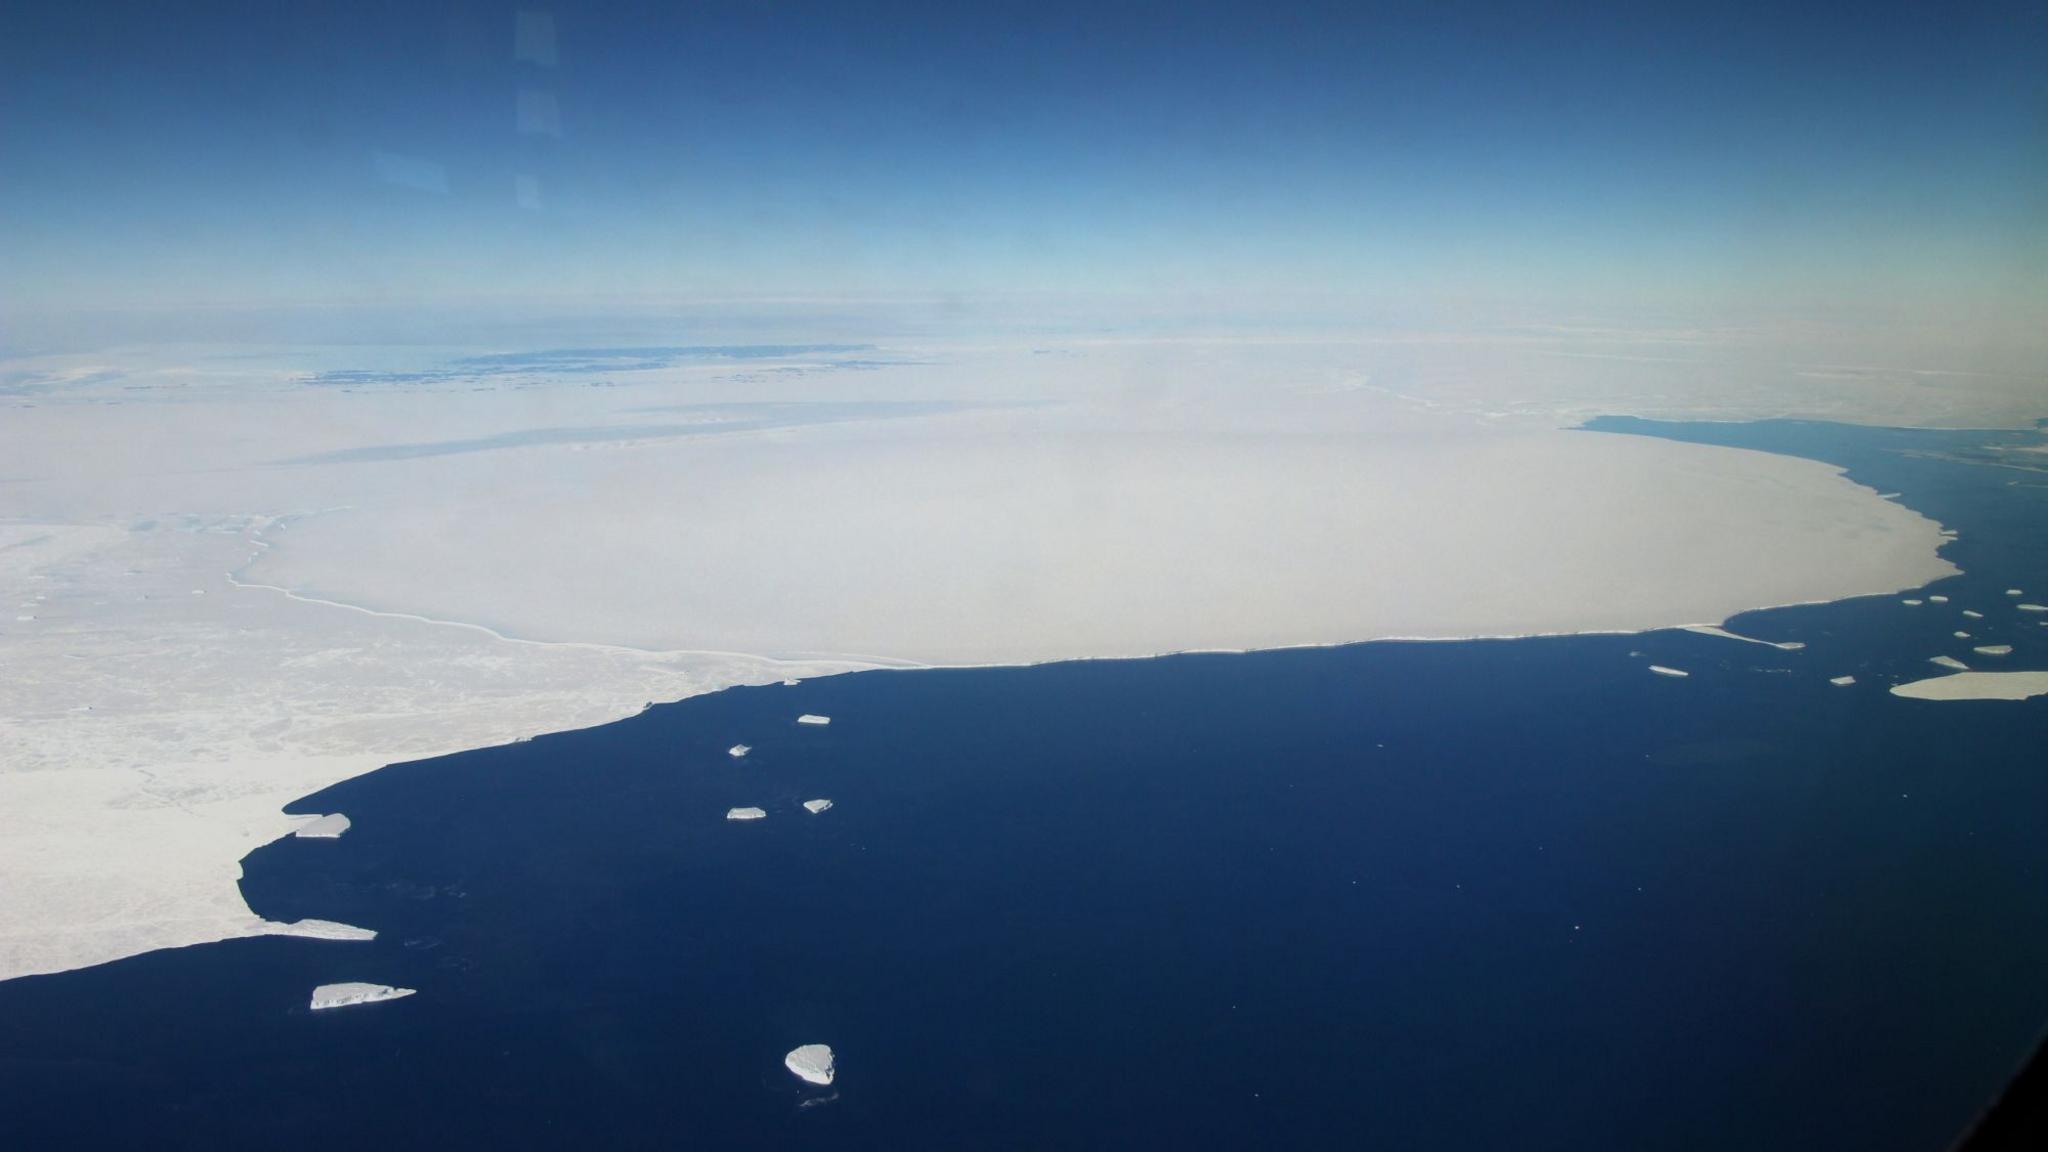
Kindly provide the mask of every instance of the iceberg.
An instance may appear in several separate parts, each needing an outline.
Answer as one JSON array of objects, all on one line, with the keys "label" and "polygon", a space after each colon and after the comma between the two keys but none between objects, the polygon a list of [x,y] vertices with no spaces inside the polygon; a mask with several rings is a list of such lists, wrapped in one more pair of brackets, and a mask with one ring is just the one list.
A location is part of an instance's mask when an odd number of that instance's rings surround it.
[{"label": "iceberg", "polygon": [[1958,639],[1968,639],[1972,638],[1970,633],[1963,631],[1954,631],[1953,636]]},{"label": "iceberg", "polygon": [[1919,599],[1905,599],[1900,602],[1907,606],[1919,606],[1924,602]]},{"label": "iceberg", "polygon": [[833,807],[833,800],[820,798],[803,802],[803,807],[812,814],[817,814]]},{"label": "iceberg", "polygon": [[817,726],[830,725],[831,717],[808,713],[799,716],[796,722],[800,724]]},{"label": "iceberg", "polygon": [[1957,659],[1945,655],[1941,655],[1930,658],[1930,662],[1943,667],[1961,671],[1967,671],[1968,667]]},{"label": "iceberg", "polygon": [[807,1044],[792,1050],[785,1056],[785,1066],[793,1073],[808,1083],[823,1085],[832,1084],[836,1074],[834,1053],[829,1046],[821,1044]]},{"label": "iceberg", "polygon": [[1949,597],[1942,595],[1931,595],[1926,598],[1931,603],[1941,604],[1949,602]]},{"label": "iceberg", "polygon": [[2017,701],[2048,694],[2048,672],[1967,672],[1936,677],[1893,686],[1890,690],[1892,695],[1923,700],[2000,700]]},{"label": "iceberg", "polygon": [[728,810],[725,818],[730,821],[747,821],[764,819],[767,814],[764,809],[757,807],[735,807]]},{"label": "iceberg", "polygon": [[294,836],[301,838],[338,838],[352,826],[346,814],[332,813],[320,816],[294,830]]},{"label": "iceberg", "polygon": [[1972,610],[1965,609],[1962,614],[1966,617],[1974,619],[1980,619],[1984,618],[1982,613]]},{"label": "iceberg", "polygon": [[310,1003],[311,1010],[322,1010],[371,1003],[414,995],[416,990],[379,984],[358,982],[319,985],[313,991]]},{"label": "iceberg", "polygon": [[1973,652],[1983,655],[1992,656],[2002,656],[2009,655],[2013,650],[2012,645],[1992,645],[1980,646],[1973,648]]},{"label": "iceberg", "polygon": [[728,749],[728,755],[734,759],[744,758],[751,750],[750,746],[743,744],[736,744]]},{"label": "iceberg", "polygon": [[2048,607],[2040,604],[2028,603],[2022,603],[2017,606],[2018,610],[2025,612],[2038,613],[2048,613]]},{"label": "iceberg", "polygon": [[1689,676],[1689,672],[1655,664],[1649,666],[1649,671],[1662,676],[1681,678]]},{"label": "iceberg", "polygon": [[1836,686],[1849,686],[1856,683],[1856,678],[1852,675],[1844,675],[1831,678],[1829,684]]},{"label": "iceberg", "polygon": [[2004,591],[2008,597],[2017,597],[2024,594],[2024,590],[2020,588],[2010,588]]}]

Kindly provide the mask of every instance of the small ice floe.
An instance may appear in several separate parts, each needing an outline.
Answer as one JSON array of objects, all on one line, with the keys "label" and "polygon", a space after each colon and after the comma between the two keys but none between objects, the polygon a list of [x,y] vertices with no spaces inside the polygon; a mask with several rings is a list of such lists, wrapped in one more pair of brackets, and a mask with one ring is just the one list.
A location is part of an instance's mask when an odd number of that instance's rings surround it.
[{"label": "small ice floe", "polygon": [[1927,598],[1930,603],[1944,604],[1949,602],[1949,597],[1942,595],[1931,595]]},{"label": "small ice floe", "polygon": [[1965,617],[1976,619],[1980,619],[1984,618],[1982,613],[1972,610],[1965,609],[1962,613]]},{"label": "small ice floe", "polygon": [[819,1085],[830,1085],[836,1076],[834,1052],[829,1046],[821,1044],[807,1044],[792,1050],[785,1056],[785,1066],[794,1074],[806,1082]]},{"label": "small ice floe", "polygon": [[1961,671],[1968,671],[1967,665],[1952,657],[1943,655],[1930,658],[1930,662],[1943,667]]},{"label": "small ice floe", "polygon": [[801,683],[801,679],[786,679],[781,682],[782,686],[794,687]]},{"label": "small ice floe", "polygon": [[2038,613],[2048,613],[2048,605],[2044,605],[2029,603],[2022,603],[2017,606],[2018,610],[2025,612]]},{"label": "small ice floe", "polygon": [[1880,493],[1878,498],[1886,500],[1896,500],[1903,494],[1900,492],[1890,492],[1888,493]]},{"label": "small ice floe", "polygon": [[338,838],[351,827],[351,822],[344,813],[332,813],[317,817],[296,829],[294,835],[299,838]]},{"label": "small ice floe", "polygon": [[1831,678],[1828,683],[1835,686],[1849,686],[1856,683],[1856,678],[1852,675],[1844,675]]},{"label": "small ice floe", "polygon": [[1953,636],[1958,639],[1968,639],[1972,638],[1970,633],[1963,631],[1954,631]]},{"label": "small ice floe", "polygon": [[2010,588],[2004,591],[2008,597],[2017,597],[2024,594],[2024,590],[2020,588]]},{"label": "small ice floe", "polygon": [[1992,656],[2003,656],[2011,654],[2013,646],[2002,645],[1994,645],[1980,646],[1973,648],[1973,652],[1981,655]]},{"label": "small ice floe", "polygon": [[831,718],[827,716],[809,713],[798,716],[796,723],[805,725],[822,726],[831,724]]},{"label": "small ice floe", "polygon": [[1907,606],[1919,606],[1924,602],[1919,599],[1905,599],[1900,602]]},{"label": "small ice floe", "polygon": [[321,1010],[365,1004],[406,997],[416,993],[414,989],[362,982],[348,982],[317,986],[313,991],[310,1003],[311,1010]]},{"label": "small ice floe", "polygon": [[1658,675],[1677,678],[1683,678],[1689,676],[1688,672],[1682,670],[1654,664],[1649,666],[1650,671]]},{"label": "small ice floe", "polygon": [[767,814],[764,809],[757,807],[735,807],[728,810],[725,818],[730,821],[748,821],[764,819]]},{"label": "small ice floe", "polygon": [[806,800],[802,806],[809,812],[813,814],[819,814],[833,807],[833,801],[825,798]]},{"label": "small ice floe", "polygon": [[744,758],[751,750],[750,746],[743,744],[736,744],[728,749],[728,755],[733,758],[737,759]]}]

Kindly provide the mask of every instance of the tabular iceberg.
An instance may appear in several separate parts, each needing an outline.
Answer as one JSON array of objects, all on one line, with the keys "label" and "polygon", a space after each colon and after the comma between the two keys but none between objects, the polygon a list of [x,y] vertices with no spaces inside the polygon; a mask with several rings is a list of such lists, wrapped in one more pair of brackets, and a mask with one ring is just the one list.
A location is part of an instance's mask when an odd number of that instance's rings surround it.
[{"label": "tabular iceberg", "polygon": [[295,829],[294,836],[301,838],[338,838],[351,827],[351,822],[345,814],[331,813],[319,817]]},{"label": "tabular iceberg", "polygon": [[313,991],[309,1007],[315,1011],[371,1003],[414,995],[417,990],[363,982],[346,982],[318,986]]},{"label": "tabular iceberg", "polygon": [[830,724],[831,718],[827,716],[812,714],[802,714],[797,719],[797,723],[807,725],[821,726]]},{"label": "tabular iceberg", "polygon": [[834,805],[831,799],[820,798],[803,802],[803,807],[809,812],[813,814],[821,813]]},{"label": "tabular iceberg", "polygon": [[735,807],[728,810],[725,818],[730,821],[747,821],[764,819],[767,814],[764,809],[757,807]]}]

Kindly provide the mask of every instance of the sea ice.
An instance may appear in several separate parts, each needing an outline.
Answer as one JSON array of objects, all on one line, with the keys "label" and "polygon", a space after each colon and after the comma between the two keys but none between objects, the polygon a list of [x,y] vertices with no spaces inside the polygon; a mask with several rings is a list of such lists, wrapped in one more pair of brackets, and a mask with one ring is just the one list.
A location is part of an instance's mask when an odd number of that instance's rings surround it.
[{"label": "sea ice", "polygon": [[2017,597],[2024,594],[2024,590],[2020,588],[2010,588],[2005,591],[2006,595],[2010,597]]},{"label": "sea ice", "polygon": [[836,1074],[834,1052],[829,1046],[821,1044],[807,1044],[792,1050],[785,1056],[785,1066],[798,1077],[812,1084],[827,1085],[832,1083]]},{"label": "sea ice", "polygon": [[802,714],[797,719],[797,723],[807,725],[820,726],[829,725],[831,721],[830,717],[816,714]]},{"label": "sea ice", "polygon": [[2017,606],[2020,611],[2038,613],[2048,613],[2048,606],[2030,603],[2022,603]]},{"label": "sea ice", "polygon": [[1943,667],[1961,671],[1968,671],[1968,666],[1953,657],[1941,655],[1930,658],[1930,662]]},{"label": "sea ice", "polygon": [[1990,656],[2000,656],[2009,655],[2013,650],[2012,645],[1988,645],[1973,648],[1974,653]]},{"label": "sea ice", "polygon": [[821,813],[833,806],[833,800],[821,798],[803,802],[803,807],[812,814]]},{"label": "sea ice", "polygon": [[1966,617],[1974,619],[1982,619],[1984,615],[1980,612],[1965,609],[1962,614]]},{"label": "sea ice", "polygon": [[351,827],[351,822],[344,813],[330,813],[319,817],[295,829],[294,836],[301,838],[338,838]]},{"label": "sea ice", "polygon": [[1656,674],[1669,677],[1682,678],[1689,676],[1689,672],[1655,664],[1649,666],[1649,670]]},{"label": "sea ice", "polygon": [[747,821],[764,819],[767,814],[764,809],[757,807],[735,807],[728,810],[725,818],[730,821]]},{"label": "sea ice", "polygon": [[1890,691],[1893,695],[1924,700],[2021,700],[2048,694],[2048,671],[2025,672],[1967,672],[1940,676],[1893,686]]},{"label": "sea ice", "polygon": [[1856,678],[1852,675],[1844,675],[1829,679],[1830,684],[1837,686],[1848,686],[1856,683]]},{"label": "sea ice", "polygon": [[1927,598],[1929,602],[1934,603],[1941,604],[1949,602],[1949,597],[1942,595],[1932,595]]},{"label": "sea ice", "polygon": [[1954,637],[1960,639],[1968,639],[1972,638],[1970,633],[1963,631],[1955,631],[1953,634]]},{"label": "sea ice", "polygon": [[319,985],[313,991],[309,1007],[314,1010],[322,1010],[371,1003],[414,995],[416,990],[379,984],[358,982]]},{"label": "sea ice", "polygon": [[743,744],[736,744],[727,750],[729,756],[736,759],[745,757],[751,750],[750,746]]},{"label": "sea ice", "polygon": [[1924,602],[1919,599],[1905,599],[1900,602],[1907,606],[1919,606]]}]

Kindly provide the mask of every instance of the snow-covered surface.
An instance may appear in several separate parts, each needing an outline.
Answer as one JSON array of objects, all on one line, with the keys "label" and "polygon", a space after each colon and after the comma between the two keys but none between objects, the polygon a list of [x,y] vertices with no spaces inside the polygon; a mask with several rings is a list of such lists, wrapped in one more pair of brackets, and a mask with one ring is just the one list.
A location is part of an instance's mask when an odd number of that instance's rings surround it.
[{"label": "snow-covered surface", "polygon": [[2025,612],[2038,613],[2048,613],[2048,605],[2044,605],[2031,603],[2022,603],[2017,606],[2018,610]]},{"label": "snow-covered surface", "polygon": [[1930,662],[1942,667],[1958,670],[1967,670],[1967,665],[1953,657],[1945,655],[1940,655],[1930,658]]},{"label": "snow-covered surface", "polygon": [[743,744],[735,744],[728,749],[728,756],[736,759],[743,758],[748,755],[751,750],[750,746]]},{"label": "snow-covered surface", "polygon": [[768,813],[761,807],[736,807],[729,809],[725,818],[730,821],[750,821],[764,819]]},{"label": "snow-covered surface", "polygon": [[351,822],[344,813],[332,813],[320,816],[302,825],[293,833],[298,838],[327,839],[338,838],[351,827]]},{"label": "snow-covered surface", "polygon": [[2048,671],[2006,672],[1971,671],[1925,679],[1896,685],[1890,690],[1893,695],[1918,699],[1944,701],[1971,700],[1996,700],[2013,701],[2048,695]]},{"label": "snow-covered surface", "polygon": [[1856,683],[1856,677],[1852,675],[1842,675],[1830,679],[1830,684],[1837,686],[1849,686]]},{"label": "snow-covered surface", "polygon": [[818,726],[830,725],[831,717],[815,714],[803,714],[798,717],[796,722],[803,725]]},{"label": "snow-covered surface", "polygon": [[1809,460],[1570,429],[1600,411],[1722,418],[1789,414],[1993,424],[2034,401],[1992,378],[1929,403],[1925,387],[1805,377],[1792,366],[1820,353],[1758,347],[1746,333],[1506,329],[1286,339],[1037,339],[1034,345],[935,340],[877,349],[857,372],[812,358],[684,364],[590,380],[542,376],[309,384],[318,370],[432,367],[463,355],[576,345],[523,334],[517,347],[171,346],[12,357],[0,409],[0,587],[29,619],[0,626],[0,978],[72,968],[145,951],[278,930],[250,913],[237,888],[242,856],[302,825],[285,804],[375,767],[608,722],[658,700],[885,666],[999,663],[1426,637],[1625,631],[1725,619],[1750,608],[1916,589],[1955,570],[1936,556],[1941,527]]},{"label": "snow-covered surface", "polygon": [[372,983],[347,982],[321,985],[314,989],[310,1001],[310,1009],[323,1010],[378,1002],[411,996],[417,990]]},{"label": "snow-covered surface", "polygon": [[2013,650],[2012,645],[1988,645],[1975,647],[1971,650],[1977,654],[1991,656],[2003,656],[2011,654]]},{"label": "snow-covered surface", "polygon": [[821,813],[833,807],[833,801],[826,798],[811,799],[804,802],[803,807],[809,812],[813,814]]},{"label": "snow-covered surface", "polygon": [[1661,676],[1677,678],[1689,677],[1689,672],[1671,667],[1653,664],[1648,667],[1650,671]]},{"label": "snow-covered surface", "polygon": [[807,1082],[820,1085],[832,1084],[836,1074],[834,1051],[829,1046],[821,1044],[807,1044],[792,1050],[785,1056],[785,1066],[793,1073]]}]

